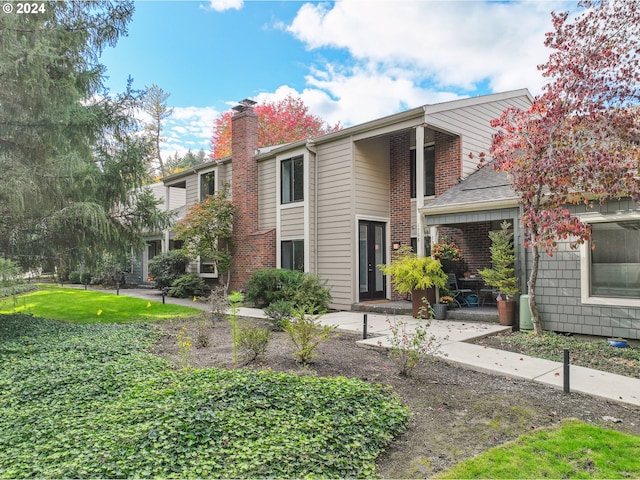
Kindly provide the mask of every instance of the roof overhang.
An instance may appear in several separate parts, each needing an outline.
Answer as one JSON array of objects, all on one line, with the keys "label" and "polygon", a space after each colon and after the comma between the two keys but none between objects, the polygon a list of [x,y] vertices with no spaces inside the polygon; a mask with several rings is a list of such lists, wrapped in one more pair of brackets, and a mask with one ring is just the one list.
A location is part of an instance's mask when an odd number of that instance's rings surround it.
[{"label": "roof overhang", "polygon": [[452,214],[472,212],[518,207],[520,205],[516,197],[508,199],[481,201],[470,203],[455,203],[437,206],[432,206],[426,205],[418,210],[422,215],[426,216],[446,214]]}]

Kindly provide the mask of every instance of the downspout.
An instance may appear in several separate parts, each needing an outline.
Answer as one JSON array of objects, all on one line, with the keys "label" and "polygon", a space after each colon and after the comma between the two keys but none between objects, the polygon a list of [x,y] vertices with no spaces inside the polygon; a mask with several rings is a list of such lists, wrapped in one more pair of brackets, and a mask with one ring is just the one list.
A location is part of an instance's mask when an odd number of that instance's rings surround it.
[{"label": "downspout", "polygon": [[313,246],[314,260],[313,262],[314,268],[312,273],[318,275],[318,197],[318,177],[317,173],[318,169],[318,154],[313,139],[307,139],[306,144],[306,149],[314,155],[313,169],[314,187],[314,192],[313,199],[314,203],[313,210],[313,227],[314,231],[313,236]]}]

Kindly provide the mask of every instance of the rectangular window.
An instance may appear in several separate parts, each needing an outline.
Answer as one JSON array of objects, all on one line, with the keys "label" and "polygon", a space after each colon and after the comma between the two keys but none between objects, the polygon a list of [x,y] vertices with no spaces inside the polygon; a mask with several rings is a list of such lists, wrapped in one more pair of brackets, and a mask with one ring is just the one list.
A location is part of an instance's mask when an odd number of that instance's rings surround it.
[{"label": "rectangular window", "polygon": [[304,200],[304,174],[303,170],[304,168],[303,157],[299,156],[291,159],[283,160],[281,163],[281,181],[282,185],[281,198],[281,203],[285,204]]},{"label": "rectangular window", "polygon": [[209,196],[214,195],[215,189],[215,171],[204,173],[200,175],[200,202]]},{"label": "rectangular window", "polygon": [[[423,166],[424,176],[423,183],[425,196],[435,196],[435,145],[431,145],[424,147],[424,168]],[[416,150],[412,149],[410,153],[410,182],[411,198],[416,198]]]},{"label": "rectangular window", "polygon": [[590,267],[590,295],[600,297],[629,298],[640,299],[640,220],[617,221],[592,224],[592,243]]},{"label": "rectangular window", "polygon": [[281,267],[284,269],[304,271],[304,240],[294,240],[290,241],[281,241]]}]

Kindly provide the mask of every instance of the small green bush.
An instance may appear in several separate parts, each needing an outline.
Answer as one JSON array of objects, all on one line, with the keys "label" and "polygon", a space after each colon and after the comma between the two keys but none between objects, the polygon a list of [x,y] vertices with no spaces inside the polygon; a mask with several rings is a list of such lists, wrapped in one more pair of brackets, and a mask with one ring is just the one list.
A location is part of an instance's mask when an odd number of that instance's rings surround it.
[{"label": "small green bush", "polygon": [[263,308],[276,301],[290,299],[285,297],[290,296],[292,291],[296,289],[300,283],[304,274],[303,272],[275,268],[260,270],[254,273],[247,283],[246,288],[246,300],[252,302],[259,308]]},{"label": "small green bush", "polygon": [[196,273],[190,273],[182,276],[175,280],[168,292],[169,296],[181,298],[204,295],[206,291],[207,287],[203,279]]},{"label": "small green bush", "polygon": [[284,331],[284,328],[292,316],[294,308],[293,302],[286,300],[277,300],[265,308],[264,312],[270,320],[273,326],[275,331]]},{"label": "small green bush", "polygon": [[176,280],[185,274],[185,271],[190,262],[188,256],[181,250],[173,250],[156,256],[149,261],[149,274],[153,279],[156,288],[161,289],[167,287],[171,287]]},{"label": "small green bush", "polygon": [[271,339],[272,334],[270,330],[253,325],[248,326],[242,326],[239,331],[237,340],[239,349],[245,356],[248,363],[255,361],[260,356],[264,354]]},{"label": "small green bush", "polygon": [[80,284],[81,282],[81,276],[80,272],[76,271],[69,273],[69,277],[68,279],[70,283],[75,284]]},{"label": "small green bush", "polygon": [[91,283],[92,279],[92,275],[88,272],[83,272],[80,276],[80,282],[85,285],[87,285]]},{"label": "small green bush", "polygon": [[314,313],[324,312],[328,310],[331,299],[330,289],[326,285],[326,281],[321,281],[317,275],[283,269],[264,269],[254,273],[247,283],[247,300],[253,302],[258,308],[263,308],[279,300],[284,300],[292,302],[295,308],[308,310],[310,307],[314,307]]},{"label": "small green bush", "polygon": [[292,298],[295,308],[300,309],[314,313],[324,313],[329,310],[329,305],[332,299],[330,292],[330,288],[326,286],[327,282],[320,279],[317,275],[311,274],[304,274],[299,285],[292,293]]},{"label": "small green bush", "polygon": [[285,326],[285,330],[294,345],[294,356],[298,362],[304,365],[308,364],[317,355],[316,350],[319,344],[329,340],[331,332],[338,328],[335,326],[324,326],[320,324],[317,316],[311,314],[311,311],[300,310],[296,310],[291,321],[287,322]]}]

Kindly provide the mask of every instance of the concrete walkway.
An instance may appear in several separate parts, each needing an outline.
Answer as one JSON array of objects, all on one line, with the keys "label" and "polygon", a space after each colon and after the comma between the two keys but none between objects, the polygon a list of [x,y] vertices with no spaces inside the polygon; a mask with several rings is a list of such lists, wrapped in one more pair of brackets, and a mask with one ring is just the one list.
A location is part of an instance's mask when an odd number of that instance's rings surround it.
[{"label": "concrete walkway", "polygon": [[[471,369],[517,379],[529,380],[562,389],[564,384],[562,363],[542,359],[468,343],[481,337],[512,329],[493,323],[432,320],[429,332],[442,342],[439,356],[445,361]],[[640,379],[627,377],[572,365],[570,369],[570,390],[640,407]],[[373,348],[386,348],[390,346],[389,337],[391,333],[389,321],[406,324],[409,331],[419,322],[410,316],[402,315],[389,316],[369,313],[367,317],[367,335],[374,337],[356,342],[359,346]],[[338,330],[363,333],[364,317],[363,312],[333,312],[320,317],[320,323],[327,325],[336,325]],[[157,290],[147,289],[122,289],[120,294],[158,301],[162,301],[162,296]],[[166,302],[207,310],[209,305],[190,299],[178,299],[166,296]],[[262,310],[251,308],[240,308],[239,315],[252,318],[267,318]]]}]

